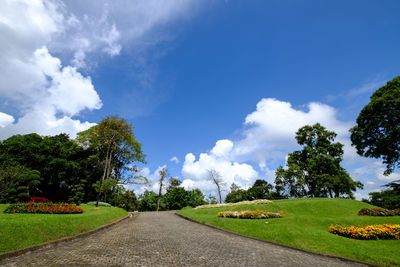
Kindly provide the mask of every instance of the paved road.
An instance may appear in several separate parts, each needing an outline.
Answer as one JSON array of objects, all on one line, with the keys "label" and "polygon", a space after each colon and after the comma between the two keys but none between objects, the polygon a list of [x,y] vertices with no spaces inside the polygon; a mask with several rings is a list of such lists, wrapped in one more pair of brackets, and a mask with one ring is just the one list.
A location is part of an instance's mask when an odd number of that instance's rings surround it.
[{"label": "paved road", "polygon": [[85,238],[63,244],[52,248],[42,249],[0,262],[0,266],[134,266],[363,266],[328,257],[318,256],[230,234],[185,220],[177,216],[172,212],[147,213],[140,213],[137,218],[127,220],[113,227]]}]

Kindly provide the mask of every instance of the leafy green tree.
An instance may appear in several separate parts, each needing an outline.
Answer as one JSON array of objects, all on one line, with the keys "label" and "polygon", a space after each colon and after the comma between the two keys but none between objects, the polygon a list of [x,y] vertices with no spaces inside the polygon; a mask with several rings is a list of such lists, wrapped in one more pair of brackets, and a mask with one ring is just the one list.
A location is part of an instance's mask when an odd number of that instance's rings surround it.
[{"label": "leafy green tree", "polygon": [[187,191],[182,187],[168,187],[167,190],[166,194],[164,196],[165,202],[169,210],[178,210],[186,206],[188,206],[189,198],[189,192]]},{"label": "leafy green tree", "polygon": [[85,151],[65,134],[61,134],[54,136],[48,136],[42,137],[36,134],[29,134],[27,135],[15,135],[5,140],[0,143],[0,168],[9,168],[13,166],[23,166],[28,169],[39,171],[42,179],[38,188],[42,191],[42,195],[54,201],[65,201],[70,197],[71,189],[82,179],[86,179],[97,176],[96,171],[88,162],[91,151]]},{"label": "leafy green tree", "polygon": [[185,206],[197,207],[198,206],[202,205],[207,204],[207,201],[205,199],[205,195],[200,191],[202,190],[195,188],[197,189],[190,190],[188,193],[188,201]]},{"label": "leafy green tree", "polygon": [[327,130],[318,123],[312,126],[305,126],[299,129],[296,134],[297,143],[302,146],[302,150],[296,151],[289,153],[287,163],[287,168],[285,169],[281,166],[277,169],[275,183],[279,194],[281,190],[287,195],[293,197],[301,197],[305,196],[312,197],[337,197],[346,196],[352,198],[356,188],[362,188],[362,183],[353,181],[345,169],[340,166],[343,156],[343,146],[340,142],[333,143],[336,133]]},{"label": "leafy green tree", "polygon": [[234,203],[247,200],[247,191],[242,189],[237,185],[235,183],[232,183],[231,187],[230,185],[230,192],[226,195],[225,200],[226,203]]},{"label": "leafy green tree", "polygon": [[16,189],[15,189],[22,174],[26,172],[26,168],[22,166],[18,165],[16,166],[12,166],[1,168],[0,169],[0,203],[2,203],[12,201],[11,196],[15,195],[16,191]]},{"label": "leafy green tree", "polygon": [[363,199],[362,201],[369,203],[373,205],[388,209],[400,209],[400,180],[396,180],[384,185],[384,186],[389,188],[380,192],[373,192],[369,193],[370,199]]},{"label": "leafy green tree", "polygon": [[81,182],[79,184],[75,185],[71,191],[71,196],[68,201],[74,203],[79,206],[82,202],[84,200],[85,192],[86,180],[81,180]]},{"label": "leafy green tree", "polygon": [[361,111],[356,121],[357,125],[350,129],[351,135],[351,140],[356,149],[358,154],[362,156],[374,158],[382,158],[386,168],[384,174],[389,175],[395,168],[400,166],[400,76],[398,76],[384,86],[375,91],[371,97],[369,102]]},{"label": "leafy green tree", "polygon": [[257,179],[253,185],[252,187],[247,190],[247,197],[249,200],[262,199],[267,199],[269,196],[273,188],[273,186],[266,181],[261,179]]},{"label": "leafy green tree", "polygon": [[128,211],[134,211],[134,210],[138,209],[139,202],[134,191],[130,190],[126,190],[124,193],[119,195],[119,202],[118,206]]},{"label": "leafy green tree", "polygon": [[[157,204],[158,196],[155,192],[147,190],[140,194],[139,197],[139,211],[155,211],[157,207]],[[160,210],[164,210],[165,209],[165,205],[162,201],[160,204]]]},{"label": "leafy green tree", "polygon": [[118,200],[119,195],[123,193],[125,190],[123,186],[119,184],[117,180],[113,179],[106,179],[103,181],[98,181],[92,186],[95,188],[96,192],[100,193],[100,197],[99,200],[106,202],[113,205],[116,205]]},{"label": "leafy green tree", "polygon": [[[131,183],[138,178],[144,178],[137,175],[138,169],[134,163],[139,162],[145,163],[145,156],[141,149],[141,145],[135,138],[132,125],[128,123],[125,119],[118,116],[108,116],[97,125],[85,131],[77,134],[77,143],[87,148],[92,148],[96,153],[98,161],[98,166],[102,168],[101,182],[107,179],[113,178],[122,184]],[[97,198],[101,197],[99,191]]]}]

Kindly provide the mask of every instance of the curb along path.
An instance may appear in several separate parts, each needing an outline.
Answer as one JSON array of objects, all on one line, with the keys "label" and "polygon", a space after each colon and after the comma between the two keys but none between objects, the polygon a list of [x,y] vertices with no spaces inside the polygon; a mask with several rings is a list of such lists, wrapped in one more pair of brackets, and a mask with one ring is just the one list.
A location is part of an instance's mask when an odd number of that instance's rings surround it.
[{"label": "curb along path", "polygon": [[0,261],[0,266],[56,266],[65,265],[98,266],[243,266],[367,266],[358,263],[342,261],[338,259],[315,255],[227,233],[188,221],[175,215],[173,211],[155,213],[154,212],[140,213],[138,217],[133,220],[126,220],[108,229],[89,236],[85,238],[69,242],[50,248],[44,248],[28,253]]}]

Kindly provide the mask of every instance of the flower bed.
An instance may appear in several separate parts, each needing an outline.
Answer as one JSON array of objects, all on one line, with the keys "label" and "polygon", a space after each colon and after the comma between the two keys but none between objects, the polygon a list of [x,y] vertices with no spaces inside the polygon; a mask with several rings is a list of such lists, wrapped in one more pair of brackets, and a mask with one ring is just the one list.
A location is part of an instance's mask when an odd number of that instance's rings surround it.
[{"label": "flower bed", "polygon": [[379,208],[371,208],[373,209],[366,208],[362,208],[358,213],[358,215],[367,216],[400,216],[400,209],[391,210],[387,209]]},{"label": "flower bed", "polygon": [[283,217],[283,213],[282,211],[278,213],[266,212],[262,212],[259,210],[255,210],[257,211],[227,211],[219,212],[217,215],[218,217],[229,218],[252,219],[258,219],[275,218],[279,218]]},{"label": "flower bed", "polygon": [[261,199],[259,200],[247,201],[243,201],[234,203],[218,204],[210,204],[198,206],[193,209],[211,208],[227,207],[232,206],[246,205],[263,204],[269,204],[273,202],[271,200]]},{"label": "flower bed", "polygon": [[5,213],[35,213],[58,214],[71,214],[82,213],[83,211],[82,207],[77,207],[71,204],[65,203],[55,203],[49,202],[45,203],[29,202],[24,203],[19,203],[11,204],[6,208]]},{"label": "flower bed", "polygon": [[381,225],[355,226],[351,226],[345,227],[338,225],[331,225],[329,228],[330,233],[346,237],[355,239],[368,240],[393,239],[400,240],[400,225],[390,224],[383,224]]}]

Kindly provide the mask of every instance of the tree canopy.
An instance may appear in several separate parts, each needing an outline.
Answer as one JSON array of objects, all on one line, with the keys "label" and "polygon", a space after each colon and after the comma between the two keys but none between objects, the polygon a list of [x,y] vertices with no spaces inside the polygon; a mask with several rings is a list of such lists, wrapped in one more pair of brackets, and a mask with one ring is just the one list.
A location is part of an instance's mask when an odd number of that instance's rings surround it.
[{"label": "tree canopy", "polygon": [[278,192],[291,197],[328,197],[338,197],[345,196],[353,198],[353,192],[358,188],[363,188],[360,182],[353,181],[345,169],[339,165],[343,156],[343,146],[340,142],[333,143],[337,133],[325,129],[325,128],[318,123],[312,126],[307,125],[299,129],[296,134],[297,143],[302,146],[302,150],[294,151],[288,155],[287,166],[286,170],[281,166],[277,169],[275,183]]},{"label": "tree canopy", "polygon": [[361,111],[356,121],[357,125],[350,129],[352,145],[356,148],[358,154],[362,156],[374,158],[383,158],[383,163],[387,166],[384,174],[389,175],[395,168],[400,166],[400,76],[398,76],[374,92],[370,99],[370,101]]}]

